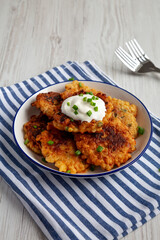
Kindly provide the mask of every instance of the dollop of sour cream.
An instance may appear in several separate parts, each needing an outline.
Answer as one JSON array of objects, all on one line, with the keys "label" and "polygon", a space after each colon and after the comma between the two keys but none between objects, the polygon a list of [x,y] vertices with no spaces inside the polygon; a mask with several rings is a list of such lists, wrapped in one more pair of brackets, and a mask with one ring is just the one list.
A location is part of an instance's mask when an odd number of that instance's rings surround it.
[{"label": "dollop of sour cream", "polygon": [[73,96],[68,98],[63,101],[61,108],[62,113],[63,113],[74,120],[80,120],[81,122],[85,121],[90,122],[94,119],[94,120],[99,121],[103,119],[105,115],[106,110],[104,101],[102,99],[90,94],[81,94],[79,95]]}]

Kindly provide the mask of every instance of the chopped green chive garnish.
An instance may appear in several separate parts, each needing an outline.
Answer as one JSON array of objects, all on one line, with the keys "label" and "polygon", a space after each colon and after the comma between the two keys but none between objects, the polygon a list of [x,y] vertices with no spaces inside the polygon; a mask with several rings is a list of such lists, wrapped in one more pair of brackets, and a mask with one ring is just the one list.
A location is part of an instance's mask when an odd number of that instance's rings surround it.
[{"label": "chopped green chive garnish", "polygon": [[36,129],[38,127],[35,125],[32,127]]},{"label": "chopped green chive garnish", "polygon": [[67,170],[66,173],[70,173],[71,171],[72,170]]},{"label": "chopped green chive garnish", "polygon": [[47,162],[45,158],[43,157],[42,156],[42,161],[45,162]]},{"label": "chopped green chive garnish", "polygon": [[139,126],[138,127],[138,133],[141,135],[143,135],[145,130],[143,130],[145,129]]},{"label": "chopped green chive garnish", "polygon": [[78,149],[75,153],[77,156],[81,154],[81,151],[79,150]]},{"label": "chopped green chive garnish", "polygon": [[53,145],[54,143],[54,141],[50,140],[47,142],[49,145]]},{"label": "chopped green chive garnish", "polygon": [[95,100],[98,100],[100,98],[96,97]]},{"label": "chopped green chive garnish", "polygon": [[96,106],[96,103],[92,102],[89,104],[92,106]]},{"label": "chopped green chive garnish", "polygon": [[74,80],[74,77],[72,77],[67,80],[72,81]]},{"label": "chopped green chive garnish", "polygon": [[67,102],[67,106],[70,106],[70,102]]},{"label": "chopped green chive garnish", "polygon": [[92,164],[90,167],[90,170],[93,171],[95,170],[95,165]]},{"label": "chopped green chive garnish", "polygon": [[92,102],[92,98],[88,98],[87,101],[88,102]]},{"label": "chopped green chive garnish", "polygon": [[77,109],[76,111],[75,109],[74,114],[77,115],[78,113]]},{"label": "chopped green chive garnish", "polygon": [[86,94],[94,95],[93,94],[92,92],[86,92]]},{"label": "chopped green chive garnish", "polygon": [[87,101],[87,97],[85,97],[84,96],[83,101]]},{"label": "chopped green chive garnish", "polygon": [[75,110],[78,110],[78,106],[76,105],[75,104],[72,108]]},{"label": "chopped green chive garnish", "polygon": [[97,97],[93,96],[92,99],[95,100],[96,98]]},{"label": "chopped green chive garnish", "polygon": [[80,93],[79,96],[83,96],[83,93]]},{"label": "chopped green chive garnish", "polygon": [[79,83],[79,87],[82,87],[82,83],[80,81]]},{"label": "chopped green chive garnish", "polygon": [[100,122],[97,124],[99,128],[100,127],[103,125],[103,122]]},{"label": "chopped green chive garnish", "polygon": [[90,109],[86,114],[90,117],[92,115],[92,111]]},{"label": "chopped green chive garnish", "polygon": [[74,119],[72,118],[69,119],[71,120],[69,121],[74,122]]},{"label": "chopped green chive garnish", "polygon": [[103,147],[99,145],[97,148],[98,153],[99,152],[102,152],[103,148]]},{"label": "chopped green chive garnish", "polygon": [[29,143],[29,139],[26,139],[24,142],[25,145]]},{"label": "chopped green chive garnish", "polygon": [[65,131],[68,131],[69,127],[67,125],[65,128]]},{"label": "chopped green chive garnish", "polygon": [[98,111],[98,107],[94,107],[94,111],[98,112],[96,111]]}]

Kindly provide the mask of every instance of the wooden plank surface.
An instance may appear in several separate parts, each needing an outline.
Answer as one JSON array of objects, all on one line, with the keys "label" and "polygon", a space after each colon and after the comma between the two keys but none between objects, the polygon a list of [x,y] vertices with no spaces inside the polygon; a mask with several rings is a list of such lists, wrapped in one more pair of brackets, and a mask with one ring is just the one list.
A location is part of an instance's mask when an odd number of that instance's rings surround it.
[{"label": "wooden plank surface", "polygon": [[[83,61],[88,60],[94,61],[105,72],[118,84],[131,92],[141,99],[148,108],[156,115],[160,117],[160,74],[156,73],[150,73],[142,75],[137,75],[130,72],[117,58],[114,53],[115,49],[120,45],[124,47],[125,42],[135,37],[143,47],[149,57],[153,60],[156,65],[160,67],[160,33],[159,29],[160,17],[160,0],[118,0],[58,0],[0,0],[0,86],[7,86],[21,81],[43,72],[57,65],[64,63],[69,60]],[[27,240],[31,239],[38,240],[46,240],[44,235],[32,219],[16,196],[1,177],[0,180],[0,240]],[[153,219],[124,238],[122,240],[158,240],[160,235],[160,215]]]}]

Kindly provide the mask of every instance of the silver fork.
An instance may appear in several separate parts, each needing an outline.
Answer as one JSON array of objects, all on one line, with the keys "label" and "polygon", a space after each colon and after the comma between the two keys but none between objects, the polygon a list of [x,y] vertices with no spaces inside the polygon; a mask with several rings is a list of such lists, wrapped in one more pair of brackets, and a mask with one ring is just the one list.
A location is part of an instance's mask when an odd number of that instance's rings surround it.
[{"label": "silver fork", "polygon": [[137,39],[134,39],[126,43],[126,45],[130,53],[129,55],[122,47],[119,47],[115,52],[115,53],[118,57],[130,70],[134,72],[141,73],[152,72],[152,71],[156,72],[160,72],[160,68],[158,68],[150,61],[148,57],[143,50],[136,40]]}]

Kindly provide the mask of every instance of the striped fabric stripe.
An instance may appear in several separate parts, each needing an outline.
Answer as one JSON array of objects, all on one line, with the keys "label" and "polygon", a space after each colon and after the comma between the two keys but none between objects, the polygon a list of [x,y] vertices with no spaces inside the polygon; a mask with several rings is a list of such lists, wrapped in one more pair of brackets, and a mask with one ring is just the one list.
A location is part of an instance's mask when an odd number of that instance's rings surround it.
[{"label": "striped fabric stripe", "polygon": [[155,116],[151,113],[153,124],[153,136],[149,147],[142,157],[138,161],[128,168],[113,175],[99,178],[87,179],[78,179],[66,178],[47,172],[35,165],[23,154],[14,141],[12,133],[12,126],[14,117],[16,112],[20,106],[30,95],[39,90],[54,83],[67,81],[71,77],[81,80],[86,80],[90,79],[116,85],[95,63],[87,61],[83,63],[73,62],[70,61],[65,64],[54,68],[42,74],[11,86],[0,89],[1,93],[0,105],[1,107],[0,121],[1,143],[1,163],[0,173],[5,180],[12,188],[48,239],[63,240],[71,239],[90,240],[101,240],[120,239],[146,222],[155,216],[160,213],[160,175],[159,171],[160,165],[160,119]]}]

